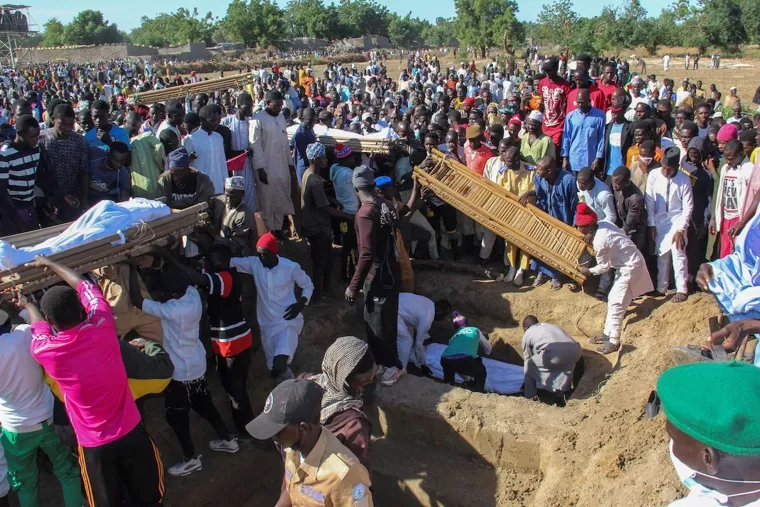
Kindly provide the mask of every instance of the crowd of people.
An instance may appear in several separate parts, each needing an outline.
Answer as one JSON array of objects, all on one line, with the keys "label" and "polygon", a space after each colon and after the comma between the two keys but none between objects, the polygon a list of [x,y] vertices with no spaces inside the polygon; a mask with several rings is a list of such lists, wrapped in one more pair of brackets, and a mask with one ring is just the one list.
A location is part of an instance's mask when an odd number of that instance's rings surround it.
[{"label": "crowd of people", "polygon": [[[362,408],[370,402],[376,385],[394,386],[414,362],[422,374],[430,374],[424,352],[434,321],[450,320],[452,328],[440,360],[444,381],[486,392],[488,375],[482,359],[492,351],[488,337],[446,301],[416,296],[411,258],[451,259],[481,264],[487,275],[508,284],[581,290],[579,283],[504,241],[419,184],[412,168],[429,168],[434,150],[579,231],[596,253],[578,271],[599,283],[595,296],[608,304],[604,333],[591,339],[605,355],[620,350],[624,314],[633,298],[656,291],[663,296],[675,280],[673,303],[683,302],[696,287],[702,263],[731,254],[736,237],[755,214],[760,199],[759,116],[745,117],[734,87],[725,99],[713,85],[708,93],[699,82],[643,79],[624,62],[580,55],[574,59],[535,56],[520,69],[515,61],[445,68],[432,52],[410,53],[397,79],[389,75],[380,52],[370,52],[365,64],[330,64],[320,73],[303,65],[254,66],[255,80],[246,90],[224,90],[143,106],[129,100],[135,93],[200,81],[195,71],[187,78],[142,62],[37,65],[4,73],[0,81],[4,104],[0,125],[0,237],[73,221],[99,201],[125,202],[132,198],[159,199],[176,211],[207,202],[211,222],[167,248],[83,276],[44,256],[32,264],[51,271],[64,281],[38,297],[19,297],[0,313],[0,423],[10,482],[22,507],[39,506],[37,450],[48,455],[68,506],[160,505],[165,492],[164,473],[183,477],[203,468],[190,427],[190,408],[210,423],[217,437],[208,444],[212,451],[235,454],[252,438],[275,441],[281,449],[285,466],[279,505],[372,505],[369,422]],[[541,390],[560,406],[571,392],[582,347],[562,328],[529,315],[523,319],[524,397],[538,400]],[[326,350],[321,373],[292,371],[306,306],[318,306],[335,296],[333,271],[337,260],[344,299],[353,304],[363,292],[365,338],[340,337]],[[141,421],[140,397],[161,392],[165,396],[166,421],[177,436],[182,458],[164,470],[159,451]],[[257,418],[247,390],[252,356],[261,347],[274,388]],[[369,156],[341,143],[326,147],[314,130],[388,138],[388,152]],[[290,236],[308,242],[311,273],[279,252]],[[230,426],[209,392],[208,372],[216,369],[229,402]],[[680,449],[698,435],[673,420]],[[729,119],[717,111],[723,104],[735,112]],[[6,500],[0,466],[0,505]],[[73,444],[79,463],[68,453]]]}]

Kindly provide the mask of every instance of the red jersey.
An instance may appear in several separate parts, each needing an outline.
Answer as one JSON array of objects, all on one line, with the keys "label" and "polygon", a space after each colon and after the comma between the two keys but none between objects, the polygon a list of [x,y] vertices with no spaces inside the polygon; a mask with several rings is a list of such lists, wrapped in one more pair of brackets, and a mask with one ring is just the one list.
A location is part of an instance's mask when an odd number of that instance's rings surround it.
[{"label": "red jersey", "polygon": [[596,106],[606,112],[610,106],[610,98],[612,94],[617,87],[617,85],[614,81],[609,84],[603,84],[601,80],[596,83],[599,90],[601,90],[604,95],[605,99],[605,107],[603,108]]},{"label": "red jersey", "polygon": [[555,132],[563,130],[567,106],[567,96],[571,89],[570,83],[565,80],[560,78],[556,81],[552,81],[549,77],[544,77],[539,83],[539,91],[542,97],[544,106],[544,115],[543,130],[545,134],[552,136]]},{"label": "red jersey", "polygon": [[[592,106],[605,112],[607,108],[607,101],[604,93],[598,88],[596,84],[591,83],[589,90],[590,97]],[[568,92],[567,101],[566,115],[577,108],[575,103],[577,95],[580,89],[576,88]]]},{"label": "red jersey", "polygon": [[466,166],[481,176],[482,176],[484,171],[485,165],[488,159],[492,158],[494,155],[492,150],[486,146],[486,145],[483,141],[478,149],[473,148],[468,140],[464,146]]}]

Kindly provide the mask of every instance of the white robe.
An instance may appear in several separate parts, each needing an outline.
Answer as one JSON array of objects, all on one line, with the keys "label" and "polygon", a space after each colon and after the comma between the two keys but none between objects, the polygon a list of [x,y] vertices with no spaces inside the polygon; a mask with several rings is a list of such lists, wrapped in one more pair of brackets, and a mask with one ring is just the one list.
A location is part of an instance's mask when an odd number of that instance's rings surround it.
[{"label": "white robe", "polygon": [[[249,149],[249,133],[250,117],[243,120],[238,119],[235,115],[224,117],[221,124],[229,128],[232,134],[231,145],[231,149],[235,151],[241,151]],[[251,159],[247,157],[242,174],[245,182],[244,198],[243,199],[246,206],[251,212],[257,211],[257,200],[256,181]]]},{"label": "white robe", "polygon": [[621,324],[626,311],[632,299],[652,291],[653,287],[644,257],[629,237],[617,226],[608,222],[599,222],[593,241],[593,247],[596,254],[597,265],[590,269],[592,274],[599,275],[613,269],[615,270],[615,278],[608,297],[608,308],[604,334],[613,339],[618,339],[621,333]]},{"label": "white robe", "polygon": [[[275,217],[280,220],[279,216],[283,217],[294,213],[294,208],[291,196],[291,174],[289,168],[292,162],[286,128],[286,123],[282,114],[273,117],[264,110],[255,113],[250,121],[249,136],[249,142],[253,151],[253,164],[256,174],[256,183],[261,212],[268,229],[273,230],[279,229],[282,224],[272,222]],[[258,169],[264,169],[267,175],[268,183],[263,185],[259,179]]]},{"label": "white robe", "polygon": [[288,355],[288,365],[294,356],[298,343],[298,337],[303,327],[304,319],[302,314],[291,320],[284,319],[287,308],[296,302],[295,284],[302,288],[302,296],[310,300],[314,289],[312,281],[299,264],[281,256],[277,265],[271,269],[265,268],[258,256],[232,258],[229,265],[240,272],[253,275],[257,291],[257,318],[261,331],[261,337],[267,365],[271,371],[273,364],[273,358],[279,355]]},{"label": "white robe", "polygon": [[657,236],[656,243],[658,256],[671,251],[674,247],[673,238],[676,232],[682,231],[685,240],[693,209],[693,195],[691,181],[687,175],[679,170],[671,180],[668,194],[668,179],[662,173],[662,168],[657,168],[650,172],[647,181],[645,197],[648,214],[648,227],[656,226]]},{"label": "white robe", "polygon": [[428,298],[410,293],[400,293],[399,298],[399,312],[397,322],[398,337],[397,342],[398,356],[405,370],[410,359],[419,367],[426,364],[424,342],[428,337],[435,315],[435,304]]},{"label": "white robe", "polygon": [[207,175],[211,180],[214,187],[215,194],[223,194],[226,179],[228,174],[225,155],[223,138],[216,132],[209,133],[200,128],[183,139],[182,144],[188,153],[197,153],[197,159],[191,162],[191,166]]}]

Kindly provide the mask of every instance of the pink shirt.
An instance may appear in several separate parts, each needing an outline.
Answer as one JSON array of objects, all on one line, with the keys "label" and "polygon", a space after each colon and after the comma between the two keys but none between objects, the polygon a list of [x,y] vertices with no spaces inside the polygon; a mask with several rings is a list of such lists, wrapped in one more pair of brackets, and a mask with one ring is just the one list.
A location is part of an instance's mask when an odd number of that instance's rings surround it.
[{"label": "pink shirt", "polygon": [[81,303],[88,315],[86,320],[76,327],[54,334],[49,324],[45,322],[36,322],[31,325],[33,337],[30,350],[32,355],[58,384],[63,395],[67,412],[80,445],[84,447],[96,447],[115,441],[133,430],[140,421],[140,416],[128,385],[128,381],[118,342],[112,310],[97,286],[89,281],[81,281],[77,288]]}]

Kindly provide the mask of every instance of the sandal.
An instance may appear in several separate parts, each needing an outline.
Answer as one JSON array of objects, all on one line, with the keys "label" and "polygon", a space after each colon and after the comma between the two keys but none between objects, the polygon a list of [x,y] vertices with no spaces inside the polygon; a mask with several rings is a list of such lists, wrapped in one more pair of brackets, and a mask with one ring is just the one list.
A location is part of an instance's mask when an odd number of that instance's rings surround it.
[{"label": "sandal", "polygon": [[579,284],[576,282],[570,282],[568,285],[569,288],[571,292],[575,293],[580,292],[581,288],[580,284]]},{"label": "sandal", "polygon": [[591,337],[588,340],[590,344],[599,345],[609,342],[609,338],[606,335],[602,334],[603,335],[599,335]]},{"label": "sandal", "polygon": [[601,347],[597,349],[597,353],[598,352],[604,355],[605,355],[618,351],[620,347],[620,343],[615,343],[613,344],[612,342],[608,341]]},{"label": "sandal", "polygon": [[688,295],[680,292],[677,292],[671,299],[672,304],[673,303],[680,303],[684,302],[688,299]]},{"label": "sandal", "polygon": [[532,285],[535,288],[540,286],[546,283],[549,279],[550,278],[546,275],[541,273],[539,273],[536,277]]},{"label": "sandal", "polygon": [[562,284],[559,280],[555,279],[556,280],[552,280],[551,285],[551,290],[556,291],[561,289],[562,288]]}]

